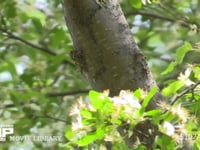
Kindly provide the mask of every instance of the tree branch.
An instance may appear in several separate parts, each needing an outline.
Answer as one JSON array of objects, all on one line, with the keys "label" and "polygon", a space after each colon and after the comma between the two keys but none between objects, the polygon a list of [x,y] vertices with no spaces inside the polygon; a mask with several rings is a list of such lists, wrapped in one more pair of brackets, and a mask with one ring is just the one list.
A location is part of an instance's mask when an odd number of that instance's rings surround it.
[{"label": "tree branch", "polygon": [[19,37],[8,31],[4,29],[1,29],[0,27],[0,31],[4,32],[5,33],[6,33],[9,38],[17,40],[31,47],[39,50],[47,53],[54,56],[56,55],[56,53],[48,49],[49,48],[40,47],[34,44]]},{"label": "tree branch", "polygon": [[[41,47],[26,40],[21,38],[21,37],[18,36],[8,31],[7,30],[7,29],[0,28],[0,32],[1,30],[4,34],[5,32],[9,38],[14,39],[23,43],[31,47],[41,51],[49,54],[53,56],[56,56],[57,54],[51,50],[47,48]],[[70,65],[74,67],[76,66],[71,62],[67,60],[65,60],[62,62]]]},{"label": "tree branch", "polygon": [[180,98],[189,92],[194,90],[199,84],[200,86],[200,81],[197,82],[193,85],[190,87],[186,89],[180,93],[174,96],[170,104],[171,105],[172,105]]},{"label": "tree branch", "polygon": [[126,15],[124,16],[128,17],[132,15],[139,15],[146,16],[150,17],[154,19],[158,19],[167,21],[172,22],[178,22],[183,26],[189,28],[190,28],[190,27],[189,23],[185,22],[182,20],[179,21],[177,18],[172,18],[168,17],[155,14],[147,13],[148,12],[136,11],[132,11],[124,14]]},{"label": "tree branch", "polygon": [[125,16],[128,17],[134,15],[141,15],[150,17],[155,19],[155,18],[168,21],[173,22],[175,21],[175,19],[164,16],[156,15],[158,14],[153,14],[145,12],[139,11],[133,11],[125,13]]}]

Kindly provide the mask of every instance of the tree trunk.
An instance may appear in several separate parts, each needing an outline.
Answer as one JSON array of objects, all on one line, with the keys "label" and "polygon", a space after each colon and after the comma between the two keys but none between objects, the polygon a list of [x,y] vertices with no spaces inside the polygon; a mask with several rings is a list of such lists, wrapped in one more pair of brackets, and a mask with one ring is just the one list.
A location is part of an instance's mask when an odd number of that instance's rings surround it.
[{"label": "tree trunk", "polygon": [[[105,2],[98,0],[65,0],[64,3],[65,17],[68,28],[71,34],[74,46],[73,56],[76,62],[80,67],[82,71],[86,73],[91,84],[94,89],[98,91],[102,91],[109,88],[111,96],[118,95],[120,90],[134,90],[138,88],[141,88],[147,91],[149,91],[152,87],[156,85],[148,66],[146,60],[144,56],[133,39],[133,36],[129,28],[128,24],[120,7],[118,0],[104,0]],[[154,98],[149,104],[148,109],[152,109],[157,107],[157,101],[160,96],[159,91]],[[148,130],[149,127],[143,130]],[[152,144],[152,140],[150,143]]]}]

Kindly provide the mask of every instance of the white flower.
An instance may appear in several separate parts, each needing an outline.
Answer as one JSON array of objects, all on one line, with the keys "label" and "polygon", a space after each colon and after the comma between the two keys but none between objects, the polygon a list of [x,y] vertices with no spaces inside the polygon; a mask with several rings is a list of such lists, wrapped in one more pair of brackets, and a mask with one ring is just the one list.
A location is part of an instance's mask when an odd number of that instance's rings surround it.
[{"label": "white flower", "polygon": [[76,121],[74,122],[72,122],[72,130],[75,131],[85,128],[84,127],[82,123],[82,117],[81,116],[77,116]]},{"label": "white flower", "polygon": [[145,6],[147,3],[151,4],[151,1],[149,0],[142,0],[142,2]]},{"label": "white flower", "polygon": [[189,86],[195,83],[193,82],[189,79],[189,75],[190,76],[192,70],[191,69],[189,66],[185,71],[184,74],[182,73],[181,72],[178,78],[180,80],[184,82],[186,86]]},{"label": "white flower", "polygon": [[165,133],[170,136],[175,134],[175,129],[173,125],[169,122],[164,122],[163,124],[163,128]]}]

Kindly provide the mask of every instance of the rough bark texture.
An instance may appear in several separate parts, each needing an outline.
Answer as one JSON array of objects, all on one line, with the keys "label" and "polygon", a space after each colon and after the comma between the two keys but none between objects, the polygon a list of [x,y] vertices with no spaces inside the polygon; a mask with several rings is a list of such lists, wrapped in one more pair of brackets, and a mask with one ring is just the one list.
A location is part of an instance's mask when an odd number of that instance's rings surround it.
[{"label": "rough bark texture", "polygon": [[[98,91],[102,91],[106,89],[110,89],[111,95],[117,95],[120,90],[125,89],[134,90],[138,88],[141,88],[148,91],[152,88],[150,87],[157,86],[152,76],[147,64],[144,56],[141,52],[134,40],[131,32],[119,4],[118,0],[106,0],[106,4],[100,5],[94,0],[64,0],[65,17],[67,25],[72,37],[74,48],[73,56],[76,62],[80,67],[87,75],[93,88]],[[157,95],[151,102],[148,108],[149,109],[155,108],[157,105],[156,101],[159,96],[159,92]]]}]

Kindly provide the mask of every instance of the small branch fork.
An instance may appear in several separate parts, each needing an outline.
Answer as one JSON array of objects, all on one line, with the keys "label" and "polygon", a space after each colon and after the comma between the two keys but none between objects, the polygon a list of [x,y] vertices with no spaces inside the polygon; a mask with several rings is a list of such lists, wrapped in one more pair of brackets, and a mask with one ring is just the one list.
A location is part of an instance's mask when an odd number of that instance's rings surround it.
[{"label": "small branch fork", "polygon": [[200,25],[198,23],[194,22],[189,22],[188,20],[184,20],[180,19],[180,20],[176,18],[174,18],[163,16],[153,13],[146,12],[140,11],[133,11],[126,13],[125,16],[128,17],[132,15],[139,15],[146,16],[151,18],[158,19],[171,22],[178,23],[182,26],[187,28],[191,29],[192,24],[193,25],[196,25],[198,29],[199,27],[200,29]]},{"label": "small branch fork", "polygon": [[197,82],[193,85],[190,87],[186,89],[180,93],[174,96],[170,104],[170,105],[174,105],[175,102],[177,102],[177,100],[188,93],[188,92],[193,91],[194,91],[195,88],[199,85],[200,85],[200,81]]},{"label": "small branch fork", "polygon": [[1,30],[4,34],[5,32],[8,37],[9,38],[14,39],[23,43],[31,47],[47,53],[54,56],[57,54],[47,48],[41,47],[39,47],[39,46],[32,43],[21,38],[10,32],[5,29],[0,28],[0,32]]}]

